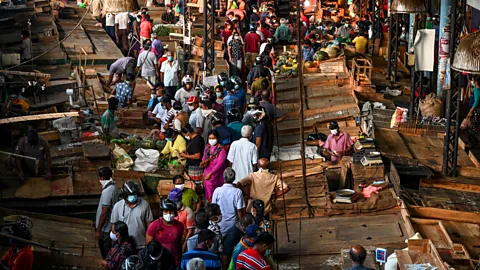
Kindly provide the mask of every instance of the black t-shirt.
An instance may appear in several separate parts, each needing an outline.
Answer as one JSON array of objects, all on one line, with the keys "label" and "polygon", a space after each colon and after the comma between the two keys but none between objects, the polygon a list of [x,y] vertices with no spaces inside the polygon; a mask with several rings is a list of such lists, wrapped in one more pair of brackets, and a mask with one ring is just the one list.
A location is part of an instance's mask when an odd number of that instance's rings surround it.
[{"label": "black t-shirt", "polygon": [[233,142],[233,135],[234,133],[232,129],[228,127],[223,126],[219,126],[214,128],[219,134],[220,135],[219,142],[222,146],[229,145]]},{"label": "black t-shirt", "polygon": [[260,21],[260,18],[258,14],[254,13],[252,13],[250,17],[250,23],[257,23],[255,22]]},{"label": "black t-shirt", "polygon": [[143,264],[143,268],[141,269],[150,270],[175,270],[176,268],[176,264],[174,256],[172,252],[166,248],[162,248],[161,254],[159,260],[153,260],[148,253],[147,248],[145,247],[139,251],[138,256],[142,262]]},{"label": "black t-shirt", "polygon": [[[187,154],[191,155],[199,153],[201,153],[201,157],[203,154],[205,146],[205,142],[201,136],[197,135],[188,143],[186,151],[187,151]],[[187,159],[186,165],[189,166],[199,166],[201,162],[201,158],[197,160]]]},{"label": "black t-shirt", "polygon": [[254,133],[253,139],[253,143],[254,143],[256,142],[256,138],[260,137],[262,139],[261,142],[261,146],[259,150],[259,152],[258,159],[263,158],[264,158],[270,159],[271,153],[271,144],[270,140],[274,139],[272,138],[269,130],[266,123],[262,122],[256,126]]},{"label": "black t-shirt", "polygon": [[235,225],[229,229],[226,234],[224,238],[223,245],[223,253],[222,251],[223,256],[226,256],[231,257],[234,249],[244,235],[244,233],[238,229],[236,225]]}]

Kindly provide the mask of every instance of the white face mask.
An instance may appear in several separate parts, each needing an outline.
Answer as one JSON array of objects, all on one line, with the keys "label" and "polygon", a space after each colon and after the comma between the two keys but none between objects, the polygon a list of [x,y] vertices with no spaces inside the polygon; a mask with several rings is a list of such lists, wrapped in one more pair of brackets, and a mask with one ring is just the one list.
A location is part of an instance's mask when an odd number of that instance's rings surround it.
[{"label": "white face mask", "polygon": [[211,146],[215,146],[217,143],[217,139],[209,139],[209,143]]},{"label": "white face mask", "polygon": [[195,110],[194,106],[188,106],[188,107],[190,111],[194,111]]},{"label": "white face mask", "polygon": [[102,185],[102,189],[105,188],[106,185],[111,181],[112,181],[111,177],[109,180],[99,180],[101,185]]},{"label": "white face mask", "polygon": [[213,111],[211,109],[207,110],[203,110],[202,108],[202,113],[204,117],[206,117]]},{"label": "white face mask", "polygon": [[339,134],[338,133],[338,129],[332,129],[334,130],[330,130],[333,135]]},{"label": "white face mask", "polygon": [[240,37],[238,36],[234,36],[234,39],[238,40]]},{"label": "white face mask", "polygon": [[184,190],[184,186],[186,185],[182,184],[178,184],[180,185],[175,185],[175,188],[177,188],[183,191]]},{"label": "white face mask", "polygon": [[156,261],[160,260],[161,256],[162,255],[160,255],[156,257],[152,257],[154,256],[149,255],[152,260]]},{"label": "white face mask", "polygon": [[156,97],[156,95],[155,94],[151,94],[151,99],[155,99]]},{"label": "white face mask", "polygon": [[191,140],[190,136],[185,136],[184,135],[185,139],[190,140]]},{"label": "white face mask", "polygon": [[174,214],[163,214],[163,219],[168,222],[169,222],[173,221],[174,217]]},{"label": "white face mask", "polygon": [[255,13],[258,11],[255,9],[252,11]]},{"label": "white face mask", "polygon": [[111,240],[116,241],[118,240],[116,235],[115,235],[111,230],[110,235]]}]

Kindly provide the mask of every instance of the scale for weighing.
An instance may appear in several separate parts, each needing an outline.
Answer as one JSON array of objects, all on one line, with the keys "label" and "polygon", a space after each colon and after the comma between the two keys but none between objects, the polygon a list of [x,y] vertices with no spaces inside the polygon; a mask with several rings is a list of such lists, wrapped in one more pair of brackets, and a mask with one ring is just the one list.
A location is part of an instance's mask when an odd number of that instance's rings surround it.
[{"label": "scale for weighing", "polygon": [[364,166],[378,165],[383,164],[380,153],[378,152],[373,152],[369,154],[364,156],[361,160],[361,164]]}]

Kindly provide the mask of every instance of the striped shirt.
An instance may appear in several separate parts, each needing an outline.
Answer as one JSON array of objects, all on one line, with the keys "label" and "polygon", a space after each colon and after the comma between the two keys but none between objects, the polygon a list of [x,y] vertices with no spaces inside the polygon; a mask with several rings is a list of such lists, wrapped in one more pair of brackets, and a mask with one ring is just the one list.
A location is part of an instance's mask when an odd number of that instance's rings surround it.
[{"label": "striped shirt", "polygon": [[204,249],[195,248],[193,250],[186,252],[182,257],[180,270],[185,270],[187,269],[187,265],[190,260],[195,258],[199,258],[203,260],[206,268],[206,270],[220,270],[221,268],[221,262],[218,256],[215,254]]},{"label": "striped shirt", "polygon": [[235,269],[239,269],[260,270],[271,270],[271,269],[270,265],[266,262],[261,254],[257,251],[253,249],[249,248],[241,253],[240,254],[237,258]]}]

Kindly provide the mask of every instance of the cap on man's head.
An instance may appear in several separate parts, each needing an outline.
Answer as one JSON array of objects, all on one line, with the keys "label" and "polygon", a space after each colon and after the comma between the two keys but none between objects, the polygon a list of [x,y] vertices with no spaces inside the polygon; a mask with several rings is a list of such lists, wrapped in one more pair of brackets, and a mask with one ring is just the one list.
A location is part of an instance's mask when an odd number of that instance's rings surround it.
[{"label": "cap on man's head", "polygon": [[256,224],[250,224],[245,230],[245,235],[248,237],[252,238],[256,238],[258,235],[259,228],[258,227]]},{"label": "cap on man's head", "polygon": [[190,96],[188,100],[187,99],[187,104],[198,103],[199,101],[198,97],[194,96]]},{"label": "cap on man's head", "polygon": [[254,97],[250,97],[248,102],[248,106],[249,108],[253,108],[257,106],[259,104],[258,99],[257,99]]},{"label": "cap on man's head", "polygon": [[329,125],[329,129],[331,130],[338,129],[339,127],[338,123],[335,121],[331,121]]}]

